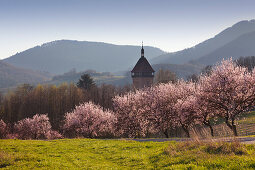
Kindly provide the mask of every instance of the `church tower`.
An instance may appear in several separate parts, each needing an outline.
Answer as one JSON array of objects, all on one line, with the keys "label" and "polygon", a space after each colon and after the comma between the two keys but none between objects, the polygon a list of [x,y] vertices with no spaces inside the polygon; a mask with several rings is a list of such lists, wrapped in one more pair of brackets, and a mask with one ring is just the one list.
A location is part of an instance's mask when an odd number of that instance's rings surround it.
[{"label": "church tower", "polygon": [[133,78],[133,83],[134,87],[138,89],[141,88],[147,87],[152,85],[153,83],[154,76],[154,72],[155,72],[151,66],[148,61],[144,56],[144,52],[143,45],[142,46],[141,52],[141,56],[140,58],[131,72],[132,80]]}]

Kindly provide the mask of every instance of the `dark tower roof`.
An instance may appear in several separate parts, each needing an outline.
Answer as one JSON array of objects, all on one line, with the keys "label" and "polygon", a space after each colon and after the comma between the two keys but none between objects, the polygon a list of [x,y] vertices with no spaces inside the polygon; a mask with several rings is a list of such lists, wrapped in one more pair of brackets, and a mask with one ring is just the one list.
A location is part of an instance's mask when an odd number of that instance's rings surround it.
[{"label": "dark tower roof", "polygon": [[140,58],[131,72],[133,73],[134,72],[155,72],[153,68],[151,66],[148,61],[144,56],[144,51],[143,46],[142,44],[141,54],[141,58]]}]

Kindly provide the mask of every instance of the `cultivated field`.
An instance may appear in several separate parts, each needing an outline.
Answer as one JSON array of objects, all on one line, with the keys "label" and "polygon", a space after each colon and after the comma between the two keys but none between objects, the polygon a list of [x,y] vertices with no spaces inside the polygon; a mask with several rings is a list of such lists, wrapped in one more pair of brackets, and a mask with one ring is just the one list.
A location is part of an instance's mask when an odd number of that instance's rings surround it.
[{"label": "cultivated field", "polygon": [[45,141],[35,140],[0,140],[0,167],[6,169],[35,169],[39,168],[48,169],[93,169],[165,169],[219,169],[223,168],[238,169],[242,168],[247,169],[255,169],[255,145],[245,145],[238,143],[215,143],[185,142],[139,142],[127,140],[110,140],[88,139],[64,139],[60,140]]}]

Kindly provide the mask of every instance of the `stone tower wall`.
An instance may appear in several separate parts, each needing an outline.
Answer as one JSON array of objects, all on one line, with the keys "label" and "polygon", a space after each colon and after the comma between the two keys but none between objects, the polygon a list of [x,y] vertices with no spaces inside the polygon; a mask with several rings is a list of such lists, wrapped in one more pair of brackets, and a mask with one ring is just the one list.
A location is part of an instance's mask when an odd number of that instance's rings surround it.
[{"label": "stone tower wall", "polygon": [[138,89],[151,86],[153,83],[153,77],[133,77],[133,83],[134,87]]}]

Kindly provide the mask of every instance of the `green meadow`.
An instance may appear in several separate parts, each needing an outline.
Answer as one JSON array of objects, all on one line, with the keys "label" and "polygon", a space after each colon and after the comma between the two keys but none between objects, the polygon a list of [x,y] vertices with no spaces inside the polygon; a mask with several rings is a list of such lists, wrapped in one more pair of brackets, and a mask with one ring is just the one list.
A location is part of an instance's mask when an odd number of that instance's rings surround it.
[{"label": "green meadow", "polygon": [[[43,141],[44,140],[8,140],[2,139],[0,142],[0,168],[7,169],[255,169],[255,144],[243,144],[236,142],[231,143],[213,142],[210,138],[208,142],[157,142],[138,142],[131,140],[116,140],[86,139],[67,139]],[[240,136],[250,135],[255,133],[255,112],[246,115],[238,121],[239,132]],[[222,125],[220,124],[213,127],[217,130],[217,126]]]},{"label": "green meadow", "polygon": [[0,168],[7,169],[86,169],[241,169],[255,169],[255,145],[246,145],[235,142],[231,143],[201,142],[138,142],[130,140],[111,140],[89,139],[63,139],[59,140],[46,141],[36,140],[0,140]]}]

